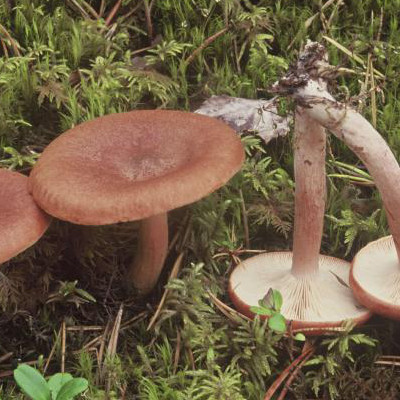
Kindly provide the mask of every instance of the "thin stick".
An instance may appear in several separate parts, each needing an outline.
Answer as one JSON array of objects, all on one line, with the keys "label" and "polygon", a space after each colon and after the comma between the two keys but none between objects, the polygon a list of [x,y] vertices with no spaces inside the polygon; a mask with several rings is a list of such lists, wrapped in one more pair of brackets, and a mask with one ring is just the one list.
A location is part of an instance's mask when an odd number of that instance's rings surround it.
[{"label": "thin stick", "polygon": [[61,373],[64,373],[65,371],[65,366],[66,348],[66,324],[64,319],[62,323],[62,329],[61,327],[62,333],[61,331],[62,337],[61,335],[62,339],[61,358]]},{"label": "thin stick", "polygon": [[[254,254],[260,254],[265,252],[265,250],[260,250],[242,249],[238,249],[240,250],[236,250],[235,253],[240,255],[241,254],[247,254],[245,253]],[[216,259],[221,257],[225,257],[230,255],[230,253],[226,252],[220,252],[222,253],[217,253],[212,256],[212,259]]]},{"label": "thin stick", "polygon": [[185,61],[186,65],[189,65],[200,52],[208,46],[214,41],[221,36],[227,32],[229,28],[227,27],[224,28],[208,38],[196,49],[192,52],[192,53]]},{"label": "thin stick", "polygon": [[106,339],[108,335],[111,326],[110,319],[107,323],[106,327],[101,338],[100,347],[98,357],[98,373],[96,381],[97,381],[97,385],[103,382],[104,372],[104,367],[102,361],[105,347]]},{"label": "thin stick", "polygon": [[[0,378],[11,376],[13,375],[14,371],[15,370],[10,370],[6,371],[0,372]],[[35,365],[39,362],[36,360],[32,361],[30,361],[22,363],[20,365],[24,364],[25,365]],[[45,359],[42,361],[46,360],[47,362],[47,359]]]},{"label": "thin stick", "polygon": [[99,12],[99,17],[102,18],[104,14],[105,10],[105,5],[106,7],[105,0],[101,0],[101,2]]},{"label": "thin stick", "polygon": [[48,358],[44,367],[43,372],[45,374],[49,366],[50,362],[52,359],[55,353],[56,347],[60,338],[61,334],[61,328],[60,328],[56,337],[56,339],[53,345]]},{"label": "thin stick", "polygon": [[153,27],[151,19],[151,10],[153,3],[152,1],[149,5],[149,3],[148,0],[144,0],[144,7],[146,22],[148,35],[150,44],[153,38]]},{"label": "thin stick", "polygon": [[104,306],[105,305],[107,301],[110,294],[111,289],[113,281],[115,277],[117,270],[118,269],[114,269],[109,282],[108,285],[103,301]]},{"label": "thin stick", "polygon": [[113,328],[111,333],[110,338],[109,344],[107,350],[107,356],[112,357],[114,357],[116,353],[117,346],[119,334],[121,323],[123,311],[123,304],[121,304],[115,320]]},{"label": "thin stick", "polygon": [[87,343],[81,348],[81,352],[83,350],[85,351],[92,347],[93,346],[98,342],[100,342],[103,336],[104,335],[100,335],[91,340]]},{"label": "thin stick", "polygon": [[383,360],[399,360],[400,362],[400,356],[392,355],[383,355],[377,358],[379,359],[376,361]]},{"label": "thin stick", "polygon": [[[360,90],[359,97],[362,98],[364,97],[368,89],[368,84],[370,76],[370,67],[371,65],[369,61],[371,54],[369,53],[368,55],[368,59],[365,77],[364,82],[361,83],[361,86]],[[363,101],[360,101],[357,110],[361,113],[363,109],[364,103]]]},{"label": "thin stick", "polygon": [[13,352],[9,352],[0,357],[0,363],[1,363],[8,360],[8,359],[12,357],[14,353]]},{"label": "thin stick", "polygon": [[122,22],[129,18],[130,16],[136,12],[139,7],[140,7],[141,3],[139,2],[138,4],[127,13],[124,15],[120,17],[120,21]]},{"label": "thin stick", "polygon": [[143,319],[147,316],[148,312],[147,311],[143,311],[122,324],[121,325],[121,331],[128,328],[133,323]]},{"label": "thin stick", "polygon": [[338,10],[340,6],[344,4],[343,0],[338,0],[336,4],[335,4],[332,12],[329,18],[327,23],[328,27],[328,31],[329,31],[332,23],[333,17],[334,19],[335,14]]},{"label": "thin stick", "polygon": [[[168,247],[167,254],[169,255],[172,250],[175,246],[179,240],[183,230],[185,229],[183,236],[184,240],[185,238],[187,230],[188,232],[188,227],[190,219],[188,213],[186,213],[183,218],[182,223],[178,224],[180,225],[177,230],[174,236],[170,242]],[[183,246],[182,244],[180,246],[176,246],[181,249]],[[182,239],[181,242],[182,243]]]},{"label": "thin stick", "polygon": [[380,18],[378,31],[377,35],[376,40],[377,41],[379,42],[381,38],[383,24],[384,12],[383,7],[381,7],[380,12]]},{"label": "thin stick", "polygon": [[12,37],[4,26],[0,24],[0,32],[9,40],[15,55],[17,56],[21,56],[21,54],[18,48],[18,43]]},{"label": "thin stick", "polygon": [[239,322],[232,317],[236,316],[248,321],[250,322],[253,320],[235,310],[230,307],[217,298],[211,291],[207,289],[207,292],[211,300],[218,309],[227,317],[232,321],[236,323]]},{"label": "thin stick", "polygon": [[[107,349],[107,356],[109,360],[113,360],[115,358],[120,329],[123,311],[123,304],[121,303],[119,310],[116,317],[112,331],[110,337],[109,343]],[[112,375],[112,371],[108,371],[108,377],[106,385],[106,390],[107,396],[110,392],[111,388]]]},{"label": "thin stick", "polygon": [[75,0],[70,0],[81,13],[83,17],[87,19],[91,19],[89,15],[85,10],[86,9],[82,8],[80,4]]},{"label": "thin stick", "polygon": [[[154,326],[161,312],[165,302],[169,293],[169,289],[165,289],[165,290],[158,306],[156,311],[150,321],[147,328],[147,331],[151,330]],[[169,281],[172,279],[176,278],[179,272],[182,262],[184,253],[181,253],[176,260],[170,274]]]},{"label": "thin stick", "polygon": [[309,352],[301,361],[295,368],[287,380],[284,384],[284,388],[282,389],[281,393],[277,399],[278,400],[284,400],[292,382],[299,373],[302,367],[307,361],[315,352],[315,348],[309,351]]},{"label": "thin stick", "polygon": [[271,400],[276,391],[287,377],[304,358],[311,352],[313,352],[313,347],[310,348],[304,351],[294,360],[292,362],[289,366],[285,368],[279,376],[270,387],[266,393],[264,399],[265,400]]},{"label": "thin stick", "polygon": [[[363,59],[356,55],[345,47],[339,43],[335,40],[323,34],[323,38],[335,46],[344,53],[350,57],[355,61],[360,64],[366,69],[366,65]],[[380,77],[382,78],[386,77],[382,73],[375,69],[374,70],[375,74]]]},{"label": "thin stick", "polygon": [[336,1],[337,0],[328,0],[327,2],[323,4],[320,11],[316,13],[312,16],[306,20],[304,24],[306,29],[310,26],[316,17],[326,8]]},{"label": "thin stick", "polygon": [[7,58],[9,58],[9,55],[6,44],[5,44],[3,39],[0,39],[1,44],[3,49],[4,55]]},{"label": "thin stick", "polygon": [[71,327],[67,327],[66,329],[68,332],[79,331],[96,331],[103,330],[104,328],[104,326],[69,326]]},{"label": "thin stick", "polygon": [[99,19],[100,17],[100,16],[92,6],[84,0],[81,0],[83,4],[91,15],[96,19]]},{"label": "thin stick", "polygon": [[192,371],[193,370],[196,370],[195,362],[192,350],[189,346],[186,346],[186,349],[188,353],[191,366]]},{"label": "thin stick", "polygon": [[183,235],[176,247],[176,251],[181,252],[183,252],[186,243],[188,239],[191,232],[191,219],[187,214],[185,222],[186,226],[185,226]]},{"label": "thin stick", "polygon": [[175,375],[178,367],[180,355],[181,345],[181,335],[179,329],[177,329],[176,346],[176,348],[174,358],[173,374]]},{"label": "thin stick", "polygon": [[118,0],[117,2],[112,9],[107,17],[105,21],[106,26],[109,26],[111,22],[115,16],[119,9],[122,3],[122,0]]},{"label": "thin stick", "polygon": [[131,52],[132,57],[134,55],[135,55],[145,52],[155,47],[154,45],[150,45],[150,46],[145,47]]},{"label": "thin stick", "polygon": [[374,364],[381,365],[400,366],[400,362],[390,361],[375,361]]},{"label": "thin stick", "polygon": [[242,189],[239,189],[239,191],[241,202],[242,215],[243,221],[243,225],[245,237],[245,244],[246,248],[250,248],[249,229],[248,223],[247,212],[246,208],[243,194]]},{"label": "thin stick", "polygon": [[372,56],[371,54],[369,57],[370,70],[371,74],[370,76],[371,90],[371,104],[372,124],[375,129],[377,125],[377,112],[376,93],[376,89],[374,76],[374,72]]}]

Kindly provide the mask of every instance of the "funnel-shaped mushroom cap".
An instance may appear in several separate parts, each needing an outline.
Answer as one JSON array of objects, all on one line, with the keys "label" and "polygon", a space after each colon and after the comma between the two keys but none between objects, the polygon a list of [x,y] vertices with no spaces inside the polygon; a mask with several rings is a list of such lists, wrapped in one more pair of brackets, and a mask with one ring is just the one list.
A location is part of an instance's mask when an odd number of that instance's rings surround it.
[{"label": "funnel-shaped mushroom cap", "polygon": [[348,281],[350,264],[345,261],[332,257],[319,255],[319,271],[315,274],[298,277],[291,273],[292,261],[292,252],[269,252],[247,259],[236,267],[231,275],[229,283],[229,293],[232,300],[238,310],[249,317],[254,317],[249,307],[257,305],[259,300],[265,296],[270,288],[279,290],[283,298],[282,313],[286,319],[292,321],[292,329],[304,329],[307,334],[319,334],[325,329],[340,327],[345,320],[352,320],[356,324],[364,322],[370,317],[370,312],[358,304],[348,285]]},{"label": "funnel-shaped mushroom cap", "polygon": [[350,283],[356,297],[361,303],[374,312],[395,319],[400,319],[400,265],[392,235],[388,236],[370,243],[359,251],[356,255],[352,263],[352,267],[350,277]]},{"label": "funnel-shaped mushroom cap", "polygon": [[194,202],[219,188],[238,171],[244,159],[244,152],[240,140],[232,129],[216,119],[188,112],[160,110],[148,110],[108,115],[79,125],[61,135],[46,148],[30,176],[30,189],[37,203],[50,214],[59,218],[79,224],[99,225],[146,218]]},{"label": "funnel-shaped mushroom cap", "polygon": [[0,242],[0,264],[10,259],[34,244],[43,234],[46,230],[50,222],[50,217],[41,211],[35,203],[32,197],[28,192],[28,178],[22,174],[3,169],[0,169],[0,233],[1,237]]}]

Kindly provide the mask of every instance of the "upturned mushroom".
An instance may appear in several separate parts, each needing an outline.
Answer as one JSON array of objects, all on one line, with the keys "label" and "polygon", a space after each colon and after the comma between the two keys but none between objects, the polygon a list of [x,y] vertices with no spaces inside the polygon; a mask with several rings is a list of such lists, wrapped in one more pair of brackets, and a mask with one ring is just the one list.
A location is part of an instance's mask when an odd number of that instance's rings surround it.
[{"label": "upturned mushroom", "polygon": [[293,71],[276,85],[277,91],[289,93],[303,105],[305,114],[324,126],[347,145],[363,162],[372,176],[381,195],[392,237],[382,239],[370,244],[360,251],[353,260],[350,278],[350,283],[356,298],[363,304],[373,311],[393,318],[400,319],[400,188],[400,167],[394,155],[383,138],[369,122],[348,105],[337,102],[319,83],[318,76],[326,76],[336,71],[324,61],[325,50],[322,45],[315,43],[309,43],[305,59],[308,67],[299,73]]},{"label": "upturned mushroom", "polygon": [[240,140],[232,129],[216,119],[188,112],[160,110],[147,110],[108,115],[79,125],[62,134],[47,147],[31,173],[29,185],[33,196],[39,205],[50,214],[60,219],[83,225],[103,225],[126,221],[141,220],[137,254],[128,274],[135,288],[142,294],[147,294],[154,288],[163,266],[167,251],[168,239],[167,211],[192,203],[211,193],[224,184],[238,171],[244,159],[244,151]]},{"label": "upturned mushroom", "polygon": [[28,178],[20,173],[4,169],[0,169],[0,229],[1,233],[0,246],[0,265],[35,244],[47,229],[50,223],[51,218],[38,208],[28,190]]},{"label": "upturned mushroom", "polygon": [[237,266],[231,275],[229,283],[229,293],[234,304],[245,315],[252,316],[250,308],[266,295],[270,288],[279,290],[283,298],[281,313],[290,321],[293,329],[301,329],[310,334],[318,334],[327,329],[340,326],[346,320],[350,319],[360,324],[369,318],[370,313],[356,302],[348,285],[349,263],[343,260],[319,254],[322,236],[325,205],[325,148],[326,138],[324,129],[309,117],[302,107],[296,107],[295,126],[294,162],[295,166],[295,207],[293,252],[274,252],[264,253],[246,260]]}]

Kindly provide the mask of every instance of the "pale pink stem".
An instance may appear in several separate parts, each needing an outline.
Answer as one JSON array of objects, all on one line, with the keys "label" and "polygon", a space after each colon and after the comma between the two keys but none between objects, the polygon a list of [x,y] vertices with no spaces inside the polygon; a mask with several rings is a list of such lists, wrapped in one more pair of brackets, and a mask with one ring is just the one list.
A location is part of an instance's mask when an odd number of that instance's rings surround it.
[{"label": "pale pink stem", "polygon": [[140,294],[143,295],[150,293],[155,286],[161,273],[167,253],[168,245],[168,230],[167,213],[163,213],[145,219],[140,222],[139,235],[139,240],[134,261],[128,272],[128,277]]},{"label": "pale pink stem", "polygon": [[307,106],[303,108],[307,114],[328,129],[336,136],[347,144],[350,148],[363,162],[371,174],[377,187],[380,192],[387,216],[389,225],[395,244],[398,256],[400,259],[400,167],[395,157],[386,142],[367,120],[354,110],[338,102],[314,80],[309,80],[306,84],[295,91],[294,96]]},{"label": "pale pink stem", "polygon": [[324,128],[310,117],[301,107],[297,107],[295,117],[294,169],[295,173],[295,206],[293,252],[292,273],[296,276],[317,273],[324,219],[326,187],[325,162],[326,132]]}]

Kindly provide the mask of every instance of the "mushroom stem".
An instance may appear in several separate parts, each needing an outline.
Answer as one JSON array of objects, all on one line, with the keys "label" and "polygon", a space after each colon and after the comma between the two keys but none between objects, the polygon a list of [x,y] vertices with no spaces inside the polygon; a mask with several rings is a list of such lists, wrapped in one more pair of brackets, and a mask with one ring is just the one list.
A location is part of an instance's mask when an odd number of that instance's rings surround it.
[{"label": "mushroom stem", "polygon": [[294,97],[302,102],[305,111],[309,116],[327,128],[336,136],[348,145],[353,152],[361,159],[371,174],[377,187],[380,192],[386,212],[389,225],[395,244],[398,257],[400,258],[400,176],[400,167],[395,157],[387,144],[380,134],[375,130],[371,124],[358,113],[344,104],[338,102],[314,80],[309,80],[306,85],[298,88],[294,93]]},{"label": "mushroom stem", "polygon": [[139,238],[136,256],[128,272],[128,277],[140,294],[143,295],[150,293],[155,286],[161,273],[167,253],[168,245],[168,230],[167,213],[163,213],[141,220],[139,230]]},{"label": "mushroom stem", "polygon": [[295,206],[292,272],[296,277],[318,273],[319,256],[324,220],[326,186],[325,177],[325,148],[326,138],[325,129],[311,118],[301,107],[297,107],[295,117],[294,167],[295,171]]},{"label": "mushroom stem", "polygon": [[345,104],[336,101],[326,89],[324,79],[334,76],[338,70],[327,63],[325,47],[315,42],[309,42],[299,57],[296,67],[290,69],[284,78],[273,85],[271,91],[282,94],[291,95],[311,118],[322,125],[350,147],[353,152],[362,160],[371,174],[377,187],[381,194],[389,225],[394,241],[398,257],[400,260],[400,206],[399,202],[400,196],[400,168],[396,159],[385,141],[369,122],[358,113]]}]

